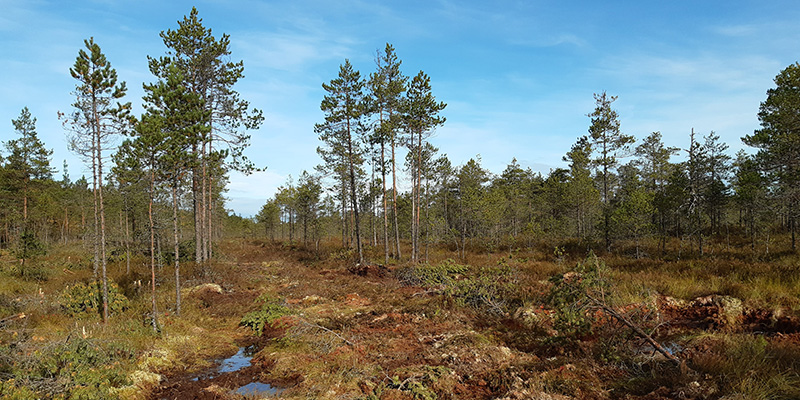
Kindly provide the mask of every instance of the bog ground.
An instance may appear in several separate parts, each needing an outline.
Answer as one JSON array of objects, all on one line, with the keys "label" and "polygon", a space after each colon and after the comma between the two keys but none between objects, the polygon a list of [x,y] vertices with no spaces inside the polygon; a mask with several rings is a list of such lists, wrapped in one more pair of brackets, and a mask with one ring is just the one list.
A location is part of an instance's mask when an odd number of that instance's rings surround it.
[{"label": "bog ground", "polygon": [[[89,284],[83,311],[75,312],[79,283],[91,281],[91,267],[76,248],[62,248],[47,255],[35,277],[17,274],[15,259],[3,258],[1,394],[9,398],[57,398],[228,399],[274,395],[283,398],[424,399],[542,399],[795,398],[799,396],[800,328],[796,255],[782,255],[766,261],[744,261],[731,254],[680,261],[669,261],[562,254],[533,249],[467,255],[465,260],[449,259],[446,249],[434,250],[430,264],[354,265],[351,254],[322,245],[321,251],[261,240],[225,241],[216,260],[204,267],[186,263],[183,314],[174,316],[174,282],[167,266],[157,277],[158,332],[153,333],[147,280],[140,259],[129,276],[121,259],[111,264],[112,276],[119,285],[119,306],[105,327],[92,303]],[[220,362],[241,350],[249,359],[239,367],[220,370]],[[250,383],[266,390],[258,392],[235,392]],[[668,354],[661,354],[645,337],[653,338]],[[373,248],[367,258],[382,258]]]}]

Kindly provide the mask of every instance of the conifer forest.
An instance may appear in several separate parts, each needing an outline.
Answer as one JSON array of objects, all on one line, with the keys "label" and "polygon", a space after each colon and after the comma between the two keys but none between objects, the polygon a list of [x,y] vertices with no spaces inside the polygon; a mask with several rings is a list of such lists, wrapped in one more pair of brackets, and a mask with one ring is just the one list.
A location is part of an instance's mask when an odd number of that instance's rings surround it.
[{"label": "conifer forest", "polygon": [[[563,166],[540,172],[520,164],[527,148],[508,148],[508,166],[491,172],[478,156],[458,165],[436,144],[436,131],[449,123],[447,100],[437,96],[436,77],[405,67],[402,47],[375,42],[374,63],[360,70],[346,58],[320,82],[319,119],[306,124],[317,140],[318,167],[298,171],[264,200],[256,216],[243,216],[226,207],[230,173],[254,173],[270,166],[252,163],[251,135],[262,127],[267,113],[236,88],[246,78],[246,62],[232,52],[231,37],[207,25],[194,8],[158,34],[164,52],[146,57],[145,82],[123,82],[99,39],[86,37],[63,72],[74,84],[71,104],[62,104],[58,116],[65,141],[46,144],[38,134],[37,117],[25,106],[13,121],[2,121],[0,148],[0,397],[12,399],[543,399],[800,399],[800,257],[797,246],[800,193],[800,63],[778,69],[757,110],[758,130],[741,134],[743,149],[734,153],[716,132],[687,129],[681,143],[666,143],[660,131],[636,135],[624,131],[615,93],[597,90],[591,108],[574,112],[586,127],[562,153]],[[86,176],[70,176],[66,161],[53,160],[53,146],[65,146],[82,160]],[[129,96],[128,85],[144,88],[143,98]]]}]

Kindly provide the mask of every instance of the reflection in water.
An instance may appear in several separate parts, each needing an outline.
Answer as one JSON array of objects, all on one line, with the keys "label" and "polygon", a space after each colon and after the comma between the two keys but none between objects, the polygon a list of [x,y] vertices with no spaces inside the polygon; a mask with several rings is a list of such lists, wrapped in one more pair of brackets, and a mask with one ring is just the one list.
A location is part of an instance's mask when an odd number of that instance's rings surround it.
[{"label": "reflection in water", "polygon": [[280,390],[268,384],[259,382],[252,382],[239,388],[234,392],[241,395],[252,396],[269,396],[276,395]]},{"label": "reflection in water", "polygon": [[[235,372],[247,367],[251,366],[251,360],[256,349],[248,347],[241,347],[236,354],[221,361],[220,365],[214,373],[200,377],[196,377],[191,380],[196,381],[202,379],[213,379],[225,373]],[[255,381],[240,387],[234,391],[236,394],[248,396],[272,396],[278,394],[281,390],[265,383]]]},{"label": "reflection in water", "polygon": [[244,368],[249,367],[251,364],[252,354],[248,354],[245,348],[240,348],[238,352],[234,355],[222,361],[222,362],[217,371],[219,373],[224,373],[237,371]]}]

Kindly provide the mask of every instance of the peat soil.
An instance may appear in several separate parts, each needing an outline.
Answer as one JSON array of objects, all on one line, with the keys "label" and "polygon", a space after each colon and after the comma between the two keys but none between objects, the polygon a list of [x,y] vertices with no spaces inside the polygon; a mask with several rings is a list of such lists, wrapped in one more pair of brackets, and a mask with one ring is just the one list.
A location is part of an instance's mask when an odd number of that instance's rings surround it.
[{"label": "peat soil", "polygon": [[[280,327],[267,327],[260,337],[241,327],[224,325],[202,327],[232,332],[239,347],[248,347],[254,354],[249,366],[228,373],[216,373],[219,364],[201,374],[168,373],[150,399],[226,399],[255,398],[238,395],[232,391],[251,382],[262,382],[280,389],[279,398],[460,399],[614,399],[719,399],[726,394],[713,375],[692,371],[694,357],[718,350],[702,341],[680,339],[702,332],[730,332],[761,337],[800,349],[800,318],[773,310],[750,310],[721,296],[682,301],[661,296],[656,302],[658,323],[651,334],[684,361],[680,367],[673,366],[612,319],[599,320],[599,334],[562,342],[553,328],[545,305],[534,303],[497,315],[454,305],[441,288],[405,286],[395,276],[393,268],[375,265],[350,266],[347,262],[290,247],[255,242],[242,244],[235,262],[237,274],[222,273],[217,280],[225,292],[200,294],[197,300],[208,308],[209,315],[230,313],[232,303],[252,300],[264,292],[277,297],[295,314]],[[608,339],[613,335],[625,336],[620,340]]]}]

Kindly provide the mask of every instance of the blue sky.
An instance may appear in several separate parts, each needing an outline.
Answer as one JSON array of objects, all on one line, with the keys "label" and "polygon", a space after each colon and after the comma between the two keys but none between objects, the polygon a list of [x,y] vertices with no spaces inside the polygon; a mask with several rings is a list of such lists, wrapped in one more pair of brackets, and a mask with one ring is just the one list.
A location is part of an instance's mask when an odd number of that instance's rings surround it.
[{"label": "blue sky", "polygon": [[323,118],[318,106],[324,94],[320,84],[334,78],[345,57],[365,76],[374,70],[374,52],[389,42],[395,46],[407,76],[423,70],[431,77],[434,95],[449,105],[443,113],[448,122],[429,140],[458,165],[479,154],[485,167],[498,174],[515,156],[523,166],[544,173],[563,165],[561,158],[578,137],[587,133],[594,94],[603,91],[615,96],[623,132],[641,138],[653,131],[661,131],[668,146],[687,147],[691,128],[703,135],[715,130],[730,147],[731,156],[743,146],[739,138],[758,128],[757,109],[777,72],[800,58],[800,6],[794,1],[560,1],[334,1],[312,0],[262,1],[74,1],[0,0],[0,141],[16,137],[11,122],[26,105],[38,120],[38,133],[47,146],[54,150],[53,165],[59,169],[66,158],[73,179],[88,172],[79,159],[68,151],[63,130],[56,116],[58,111],[69,111],[75,84],[68,71],[85,39],[93,36],[130,89],[128,99],[140,110],[143,83],[154,81],[147,69],[146,55],[157,56],[166,52],[158,32],[177,28],[177,22],[196,5],[206,26],[231,36],[233,60],[244,60],[246,77],[236,86],[243,98],[264,111],[266,120],[261,129],[253,132],[248,157],[267,170],[247,177],[232,174],[228,207],[243,215],[253,215],[290,174],[296,176],[320,163],[315,151],[319,144],[312,127]]}]

